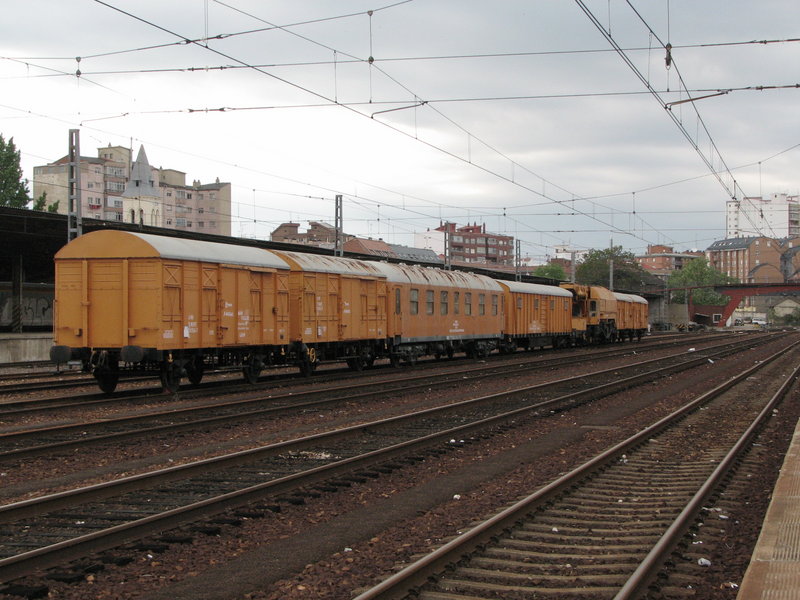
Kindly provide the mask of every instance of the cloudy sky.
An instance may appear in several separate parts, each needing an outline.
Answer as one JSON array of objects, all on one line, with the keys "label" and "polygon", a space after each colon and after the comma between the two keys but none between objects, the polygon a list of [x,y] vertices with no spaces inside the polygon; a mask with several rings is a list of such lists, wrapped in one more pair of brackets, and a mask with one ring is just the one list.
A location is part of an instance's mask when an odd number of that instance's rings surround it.
[{"label": "cloudy sky", "polygon": [[[724,206],[729,197],[800,194],[800,88],[800,14],[796,0],[404,0],[177,0],[170,2],[151,0],[5,0],[0,28],[0,132],[20,148],[26,178],[33,178],[33,167],[66,155],[69,128],[80,128],[82,155],[96,155],[96,148],[107,145],[144,146],[151,164],[186,171],[188,180],[232,182],[234,231],[241,236],[264,238],[282,221],[334,220],[334,195],[343,194],[346,232],[411,245],[414,234],[443,222],[485,223],[488,230],[520,238],[522,254],[543,259],[558,244],[580,249],[620,245],[640,254],[648,244],[666,243],[678,249],[703,248],[724,236]],[[671,44],[671,63],[667,69],[665,44]],[[713,95],[693,102],[664,104]]]}]

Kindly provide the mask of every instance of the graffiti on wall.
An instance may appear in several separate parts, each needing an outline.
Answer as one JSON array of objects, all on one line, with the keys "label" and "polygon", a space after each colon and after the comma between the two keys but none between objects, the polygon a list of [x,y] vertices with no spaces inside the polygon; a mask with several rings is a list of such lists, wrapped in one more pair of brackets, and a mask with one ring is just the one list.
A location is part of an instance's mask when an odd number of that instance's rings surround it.
[{"label": "graffiti on wall", "polygon": [[[23,327],[52,327],[53,315],[54,286],[50,284],[23,284],[21,314]],[[13,318],[12,287],[10,282],[0,282],[0,326],[6,328],[12,326]]]}]

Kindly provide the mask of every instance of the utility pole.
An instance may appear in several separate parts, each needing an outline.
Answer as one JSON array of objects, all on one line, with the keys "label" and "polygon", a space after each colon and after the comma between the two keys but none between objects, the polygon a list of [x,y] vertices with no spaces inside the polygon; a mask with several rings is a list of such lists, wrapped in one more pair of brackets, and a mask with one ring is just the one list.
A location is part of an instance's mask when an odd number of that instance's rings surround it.
[{"label": "utility pole", "polygon": [[343,256],[343,226],[342,207],[343,199],[342,195],[335,195],[335,235],[334,256]]},{"label": "utility pole", "polygon": [[517,239],[515,242],[515,281],[521,281],[522,277],[521,266],[521,241]]},{"label": "utility pole", "polygon": [[451,270],[452,266],[452,252],[451,241],[450,222],[445,222],[444,237],[444,246],[445,264],[444,266],[446,270]]},{"label": "utility pole", "polygon": [[609,268],[609,290],[613,292],[614,286],[613,277],[614,279],[614,270],[613,247],[613,236],[610,240]]},{"label": "utility pole", "polygon": [[81,196],[80,157],[79,129],[69,129],[68,170],[68,217],[67,242],[71,241],[82,234]]}]

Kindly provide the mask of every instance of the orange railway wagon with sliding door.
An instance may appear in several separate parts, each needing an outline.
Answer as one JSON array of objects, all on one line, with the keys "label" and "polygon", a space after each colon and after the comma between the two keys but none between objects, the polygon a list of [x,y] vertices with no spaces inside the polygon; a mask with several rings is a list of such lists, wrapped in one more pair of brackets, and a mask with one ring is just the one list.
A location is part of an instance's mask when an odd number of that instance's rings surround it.
[{"label": "orange railway wagon with sliding door", "polygon": [[289,265],[272,252],[256,248],[121,231],[97,231],[81,236],[64,247],[55,255],[56,294],[52,358],[56,363],[78,358],[87,363],[104,392],[114,391],[122,370],[159,370],[165,389],[176,390],[183,373],[193,382],[200,382],[206,362],[241,364],[248,379],[257,378],[263,364],[283,354],[289,342],[288,281]]}]

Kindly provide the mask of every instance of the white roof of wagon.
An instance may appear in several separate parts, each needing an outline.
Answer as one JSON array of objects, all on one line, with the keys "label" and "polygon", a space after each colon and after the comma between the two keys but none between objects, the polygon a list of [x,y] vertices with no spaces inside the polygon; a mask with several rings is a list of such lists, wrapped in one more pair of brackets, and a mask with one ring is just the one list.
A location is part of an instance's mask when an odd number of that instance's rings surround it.
[{"label": "white roof of wagon", "polygon": [[57,254],[56,258],[139,258],[156,256],[169,259],[250,266],[265,268],[288,269],[289,265],[279,257],[270,251],[260,248],[157,235],[128,231],[100,230],[80,236],[61,249]]},{"label": "white roof of wagon", "polygon": [[442,269],[427,267],[421,267],[417,265],[393,264],[381,262],[373,264],[384,273],[388,281],[398,283],[407,283],[424,286],[452,287],[470,289],[481,289],[489,291],[503,291],[497,282],[486,276],[460,271],[450,271]]},{"label": "white roof of wagon", "polygon": [[615,292],[614,295],[617,300],[643,304],[648,304],[647,300],[640,296],[631,294],[627,294],[619,293]]},{"label": "white roof of wagon", "polygon": [[382,271],[374,267],[378,263],[347,258],[287,251],[275,251],[278,255],[286,257],[296,262],[303,271],[341,274],[342,275],[376,277],[381,279],[385,277]]},{"label": "white roof of wagon", "polygon": [[532,294],[563,297],[572,297],[571,292],[562,288],[555,286],[523,282],[502,280],[500,284],[508,287],[511,292]]}]

